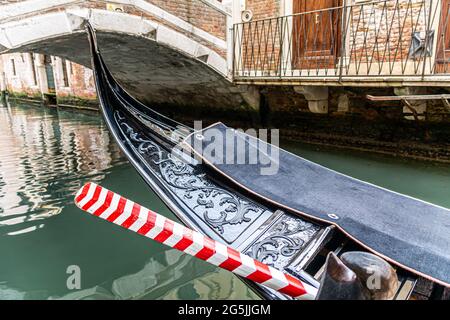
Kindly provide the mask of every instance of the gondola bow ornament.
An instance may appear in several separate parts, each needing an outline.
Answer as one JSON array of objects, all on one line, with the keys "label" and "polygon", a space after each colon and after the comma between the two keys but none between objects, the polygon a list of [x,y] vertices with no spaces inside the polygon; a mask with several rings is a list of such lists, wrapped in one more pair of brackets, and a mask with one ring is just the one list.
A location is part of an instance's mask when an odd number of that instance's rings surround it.
[{"label": "gondola bow ornament", "polygon": [[75,204],[81,209],[93,215],[183,252],[260,284],[292,297],[299,299],[312,300],[317,296],[317,289],[305,283],[290,275],[280,271],[246,255],[220,242],[211,239],[201,234],[148,209],[109,190],[91,182],[83,186],[75,196]]}]

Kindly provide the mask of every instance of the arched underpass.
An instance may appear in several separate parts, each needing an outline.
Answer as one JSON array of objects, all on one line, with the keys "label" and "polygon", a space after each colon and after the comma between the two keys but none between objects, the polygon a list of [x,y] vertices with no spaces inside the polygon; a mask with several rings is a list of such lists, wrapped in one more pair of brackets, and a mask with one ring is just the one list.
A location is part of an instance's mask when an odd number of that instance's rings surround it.
[{"label": "arched underpass", "polygon": [[148,104],[165,104],[192,107],[245,108],[251,105],[256,108],[257,100],[242,96],[242,89],[235,86],[227,79],[228,71],[224,42],[216,37],[202,33],[198,36],[191,37],[170,27],[161,20],[157,22],[151,19],[126,13],[90,8],[62,8],[57,11],[24,15],[0,24],[0,53],[23,52],[32,52],[58,56],[85,66],[90,66],[90,57],[85,27],[87,20],[96,30],[100,49],[106,62],[115,76],[129,92]]}]

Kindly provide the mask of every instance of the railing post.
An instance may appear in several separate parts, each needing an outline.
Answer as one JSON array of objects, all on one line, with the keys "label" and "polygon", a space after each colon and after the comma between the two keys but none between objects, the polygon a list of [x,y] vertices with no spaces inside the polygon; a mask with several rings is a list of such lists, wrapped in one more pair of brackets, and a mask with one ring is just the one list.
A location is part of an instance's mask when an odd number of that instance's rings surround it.
[{"label": "railing post", "polygon": [[229,73],[229,77],[230,77],[232,81],[234,78],[234,54],[235,56],[234,45],[235,38],[234,35],[234,25],[231,17],[227,15],[226,18],[226,29],[227,51],[226,55],[227,59],[227,72]]},{"label": "railing post", "polygon": [[341,28],[343,36],[341,40],[340,52],[339,71],[339,82],[342,82],[343,62],[345,54],[346,48],[347,25],[347,18],[346,20],[347,12],[347,0],[344,0],[343,2],[342,11],[343,9],[342,17]]},{"label": "railing post", "polygon": [[234,81],[235,75],[235,60],[236,58],[235,43],[236,38],[235,33],[235,24],[232,24],[231,32],[232,32],[231,40],[232,42],[232,53],[230,56],[232,57],[231,66],[231,77],[232,81]]},{"label": "railing post", "polygon": [[[431,23],[430,21],[431,27],[429,27],[435,31],[432,39],[433,43],[431,47],[430,70],[430,75],[434,75],[436,72],[436,64],[438,59],[439,47],[440,40],[441,36],[446,29],[448,25],[448,10],[443,8],[442,0],[437,0],[434,5],[433,11],[433,19]],[[445,49],[442,54],[445,61]],[[442,46],[444,43],[444,39],[442,39]],[[446,12],[445,17],[443,14]]]},{"label": "railing post", "polygon": [[[430,4],[428,18],[425,35],[424,44],[425,46],[423,50],[423,61],[422,74],[421,78],[423,82],[424,79],[425,71],[426,66],[427,46],[429,39],[429,35],[431,23],[432,12],[433,4],[433,0],[430,0]],[[425,14],[426,16],[426,11]],[[431,55],[430,58],[431,60]]]},{"label": "railing post", "polygon": [[284,17],[279,17],[281,18],[278,18],[280,22],[280,41],[279,58],[279,62],[278,69],[280,81],[282,78],[282,65],[283,57],[284,51],[283,53],[284,45],[284,38],[283,29],[284,31],[283,25],[283,21]]}]

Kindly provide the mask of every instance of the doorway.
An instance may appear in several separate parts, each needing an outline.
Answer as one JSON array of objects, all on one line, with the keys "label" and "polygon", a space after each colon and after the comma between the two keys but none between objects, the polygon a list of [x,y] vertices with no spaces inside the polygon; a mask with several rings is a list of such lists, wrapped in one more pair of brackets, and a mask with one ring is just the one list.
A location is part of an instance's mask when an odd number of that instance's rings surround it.
[{"label": "doorway", "polygon": [[334,68],[338,62],[338,53],[341,37],[341,22],[342,8],[336,8],[341,4],[341,0],[293,0],[293,4],[292,43],[292,63],[294,69],[321,69]]},{"label": "doorway", "polygon": [[440,21],[439,32],[438,36],[436,57],[435,66],[435,73],[450,73],[450,0],[442,0],[442,4]]},{"label": "doorway", "polygon": [[55,93],[55,81],[54,76],[53,67],[52,63],[51,58],[49,55],[45,55],[44,57],[44,61],[45,69],[47,80],[48,89],[48,93],[53,94]]}]

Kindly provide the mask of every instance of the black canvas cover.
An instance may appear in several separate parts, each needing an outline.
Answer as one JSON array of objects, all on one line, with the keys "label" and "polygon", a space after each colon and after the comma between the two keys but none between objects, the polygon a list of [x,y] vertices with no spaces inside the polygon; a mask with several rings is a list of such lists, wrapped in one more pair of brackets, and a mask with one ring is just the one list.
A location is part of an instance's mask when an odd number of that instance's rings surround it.
[{"label": "black canvas cover", "polygon": [[[280,207],[300,215],[335,225],[351,238],[370,250],[391,262],[422,276],[448,286],[450,282],[450,210],[355,179],[324,167],[266,143],[245,133],[230,129],[220,122],[205,129],[195,132],[184,141],[185,146],[202,158],[204,162],[216,171],[234,183],[236,188],[241,188]],[[259,154],[256,163],[249,165],[249,154]],[[271,170],[269,166],[278,167],[278,171]],[[242,164],[243,156],[248,160]]]}]

